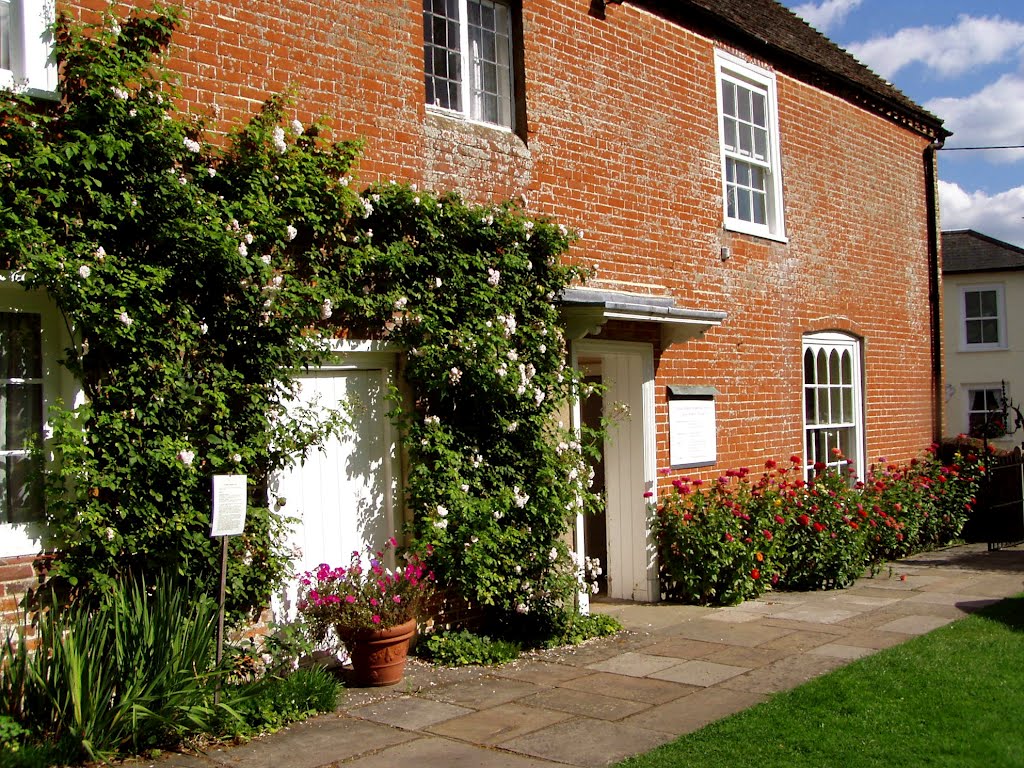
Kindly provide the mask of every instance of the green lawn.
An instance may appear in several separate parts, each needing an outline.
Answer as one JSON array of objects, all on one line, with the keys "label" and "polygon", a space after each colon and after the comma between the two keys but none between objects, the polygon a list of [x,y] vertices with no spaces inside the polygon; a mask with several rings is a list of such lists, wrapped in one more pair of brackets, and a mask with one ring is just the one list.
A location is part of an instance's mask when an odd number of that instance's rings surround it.
[{"label": "green lawn", "polygon": [[899,768],[925,766],[996,768],[1024,765],[1024,599],[1022,595],[1001,602],[946,627],[854,663],[773,698],[759,706],[710,725],[651,752],[620,763],[631,768],[812,768]]}]

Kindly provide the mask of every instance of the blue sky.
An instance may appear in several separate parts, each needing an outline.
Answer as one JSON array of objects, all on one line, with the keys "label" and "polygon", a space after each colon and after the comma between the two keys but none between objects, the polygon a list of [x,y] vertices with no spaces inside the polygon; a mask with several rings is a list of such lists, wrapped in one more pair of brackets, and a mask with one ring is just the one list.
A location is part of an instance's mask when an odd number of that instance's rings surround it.
[{"label": "blue sky", "polygon": [[[943,119],[947,128],[955,133],[945,147],[1024,145],[1024,4],[1019,0],[928,0],[816,0],[810,1],[782,0],[788,6],[911,98]],[[1024,247],[1024,150],[997,150],[989,151],[943,151],[939,153],[940,202],[943,229],[971,228]]]}]

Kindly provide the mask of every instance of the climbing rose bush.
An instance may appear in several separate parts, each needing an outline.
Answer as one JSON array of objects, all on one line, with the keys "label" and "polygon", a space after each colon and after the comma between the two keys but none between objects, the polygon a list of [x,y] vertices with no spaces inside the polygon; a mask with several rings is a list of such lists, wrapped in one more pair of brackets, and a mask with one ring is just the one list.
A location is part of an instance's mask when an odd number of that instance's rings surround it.
[{"label": "climbing rose bush", "polygon": [[211,475],[245,473],[250,483],[246,534],[229,539],[228,608],[234,620],[257,614],[290,571],[285,500],[267,499],[273,476],[350,424],[358,401],[335,411],[296,407],[296,376],[326,359],[337,336],[394,342],[408,388],[395,392],[393,413],[410,460],[406,500],[418,552],[446,589],[505,618],[550,615],[572,609],[579,569],[562,540],[575,514],[595,507],[580,447],[556,418],[579,389],[579,376],[565,366],[566,348],[557,309],[560,292],[586,275],[560,259],[579,234],[507,203],[485,206],[387,181],[365,186],[353,174],[360,142],[331,140],[320,123],[301,124],[289,97],[272,97],[249,122],[228,132],[175,109],[174,87],[162,65],[180,14],[160,5],[86,26],[62,16],[55,27],[61,102],[37,102],[13,92],[0,96],[0,258],[20,286],[50,295],[70,336],[61,362],[82,386],[85,403],[51,408],[46,489],[49,530],[59,554],[52,573],[81,592],[99,594],[126,573],[171,571],[209,594],[217,588],[220,546],[209,537]]},{"label": "climbing rose bush", "polygon": [[671,491],[661,498],[651,524],[657,540],[663,592],[667,598],[702,604],[733,604],[773,589],[807,589],[840,588],[888,560],[949,542],[960,533],[974,500],[984,465],[976,452],[956,453],[952,463],[940,462],[934,446],[921,458],[906,463],[878,462],[858,481],[851,466],[845,475],[816,467],[817,474],[806,482],[802,476],[802,458],[793,455],[787,463],[768,460],[756,476],[746,468],[730,470],[710,484],[698,478],[680,477],[671,482]]}]

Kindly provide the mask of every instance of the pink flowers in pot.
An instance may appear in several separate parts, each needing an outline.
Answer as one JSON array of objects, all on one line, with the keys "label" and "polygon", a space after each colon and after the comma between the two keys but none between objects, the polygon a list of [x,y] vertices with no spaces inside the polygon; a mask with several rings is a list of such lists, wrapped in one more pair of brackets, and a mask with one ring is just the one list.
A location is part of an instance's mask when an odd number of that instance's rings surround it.
[{"label": "pink flowers in pot", "polygon": [[353,551],[348,567],[332,567],[325,563],[301,576],[298,610],[310,625],[316,637],[322,638],[332,626],[341,638],[355,631],[391,628],[415,618],[433,589],[434,577],[415,554],[406,555],[404,564],[391,569],[384,565],[385,554],[398,545],[392,537],[379,552],[368,552],[368,568],[364,563],[359,551]]}]

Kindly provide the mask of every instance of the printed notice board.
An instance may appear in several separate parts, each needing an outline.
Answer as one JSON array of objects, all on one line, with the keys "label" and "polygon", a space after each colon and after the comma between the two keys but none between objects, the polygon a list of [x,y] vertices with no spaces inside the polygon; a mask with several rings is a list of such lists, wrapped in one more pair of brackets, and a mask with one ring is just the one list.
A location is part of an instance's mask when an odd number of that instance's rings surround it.
[{"label": "printed notice board", "polygon": [[717,460],[716,414],[714,395],[708,392],[709,388],[671,387],[668,405],[670,436],[670,465],[675,468],[706,466],[715,464]]}]

